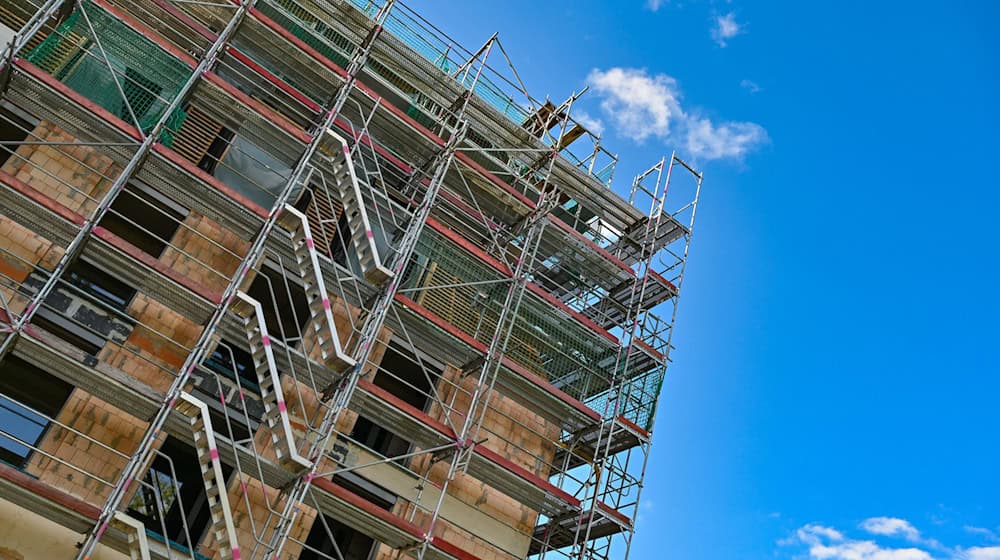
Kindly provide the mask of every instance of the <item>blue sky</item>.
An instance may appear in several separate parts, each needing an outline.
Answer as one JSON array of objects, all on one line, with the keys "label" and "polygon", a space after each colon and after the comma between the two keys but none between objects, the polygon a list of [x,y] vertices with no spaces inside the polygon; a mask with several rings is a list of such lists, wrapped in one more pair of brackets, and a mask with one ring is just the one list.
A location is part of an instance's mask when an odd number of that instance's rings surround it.
[{"label": "blue sky", "polygon": [[659,2],[659,6],[638,2],[490,2],[459,9],[451,2],[414,2],[429,19],[466,45],[479,45],[496,30],[534,96],[560,99],[590,83],[592,89],[578,106],[604,125],[606,142],[621,155],[617,185],[673,149],[705,169],[706,180],[679,319],[674,360],[661,402],[633,558],[723,559],[812,558],[873,560],[1000,559],[1000,377],[995,215],[998,204],[997,147],[1000,40],[994,30],[1000,4],[985,2]]}]

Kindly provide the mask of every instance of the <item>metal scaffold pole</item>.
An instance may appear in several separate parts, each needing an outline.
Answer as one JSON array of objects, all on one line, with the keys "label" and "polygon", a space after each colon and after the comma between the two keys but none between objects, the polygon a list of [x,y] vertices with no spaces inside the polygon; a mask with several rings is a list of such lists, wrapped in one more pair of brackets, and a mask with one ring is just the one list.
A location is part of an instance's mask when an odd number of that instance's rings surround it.
[{"label": "metal scaffold pole", "polygon": [[[82,560],[89,558],[127,492],[132,481],[138,479],[142,469],[149,461],[154,451],[154,443],[189,378],[212,344],[213,337],[247,274],[263,253],[266,241],[276,225],[278,217],[295,188],[308,169],[310,159],[323,141],[326,132],[335,122],[370,51],[371,40],[368,47],[360,51],[351,65],[351,72],[327,113],[324,123],[312,134],[312,140],[299,160],[293,173],[280,193],[259,233],[231,279],[223,295],[221,303],[215,310],[166,395],[158,412],[152,419],[135,452],[131,457],[103,508],[98,522],[82,544],[77,559]],[[240,4],[224,30],[219,34],[194,73],[174,101],[175,106],[179,106],[184,95],[191,90],[200,75],[209,68],[246,13],[252,8],[256,0],[247,0]],[[111,195],[121,191],[128,178],[139,166],[141,157],[152,147],[157,135],[150,134],[144,143],[145,150],[137,154],[123,173],[99,209],[105,211],[111,202]],[[165,125],[170,114],[168,109],[154,130],[158,132]],[[370,37],[372,42],[382,28],[378,24]],[[31,319],[26,312],[19,326]],[[41,290],[35,301],[40,302],[45,298]],[[89,222],[91,230],[98,220],[98,216]],[[394,2],[390,0],[385,7],[386,12]],[[54,280],[50,280],[48,291],[54,286]],[[80,235],[81,244],[85,235]]]}]

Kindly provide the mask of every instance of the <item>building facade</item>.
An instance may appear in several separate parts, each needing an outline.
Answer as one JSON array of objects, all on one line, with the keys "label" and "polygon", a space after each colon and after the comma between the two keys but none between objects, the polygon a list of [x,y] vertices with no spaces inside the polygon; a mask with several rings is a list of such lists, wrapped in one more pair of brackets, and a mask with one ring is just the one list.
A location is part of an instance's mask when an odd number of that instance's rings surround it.
[{"label": "building facade", "polygon": [[628,555],[702,176],[674,155],[652,166],[619,195],[611,188],[616,158],[571,114],[576,95],[559,104],[529,97],[496,36],[474,51],[462,48],[401,2],[356,0],[12,0],[0,6],[4,51],[0,66],[0,515],[0,558],[264,558],[362,560],[412,556],[435,559],[608,558]]}]

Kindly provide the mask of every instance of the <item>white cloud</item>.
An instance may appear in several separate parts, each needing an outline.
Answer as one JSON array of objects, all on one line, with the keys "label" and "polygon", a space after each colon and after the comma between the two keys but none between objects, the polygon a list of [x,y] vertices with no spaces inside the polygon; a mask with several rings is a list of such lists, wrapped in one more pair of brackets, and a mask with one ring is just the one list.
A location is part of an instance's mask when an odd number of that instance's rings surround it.
[{"label": "white cloud", "polygon": [[861,528],[874,535],[893,536],[900,536],[911,541],[918,541],[920,537],[919,531],[908,521],[900,518],[884,517],[874,517],[864,520],[860,525]]},{"label": "white cloud", "polygon": [[715,159],[729,158],[740,159],[751,149],[767,141],[766,131],[758,124],[747,122],[728,122],[715,126],[710,120],[703,118],[694,118],[689,120],[686,142],[686,150],[695,156],[710,160]]},{"label": "white cloud", "polygon": [[963,560],[1000,560],[1000,546],[993,546],[989,547],[973,547],[965,550]]},{"label": "white cloud", "polygon": [[647,0],[646,5],[647,8],[652,11],[657,11],[664,5],[669,1],[667,0]]},{"label": "white cloud", "polygon": [[707,160],[727,158],[740,159],[753,149],[768,141],[766,131],[758,124],[747,122],[725,122],[717,124],[695,112],[684,111],[680,102],[680,89],[676,80],[665,74],[651,75],[643,69],[613,67],[607,70],[593,69],[587,79],[588,84],[602,98],[601,105],[602,113],[613,125],[617,134],[640,143],[651,137],[666,140],[672,136],[677,138],[691,156]]},{"label": "white cloud", "polygon": [[991,541],[1000,541],[1000,537],[998,537],[997,533],[990,529],[986,528],[971,526],[967,526],[962,527],[966,532],[982,536]]},{"label": "white cloud", "polygon": [[603,134],[605,127],[603,122],[598,118],[592,116],[588,113],[584,111],[577,111],[572,114],[572,119],[575,120],[592,134],[599,135]]},{"label": "white cloud", "polygon": [[[873,539],[857,539],[849,537],[837,529],[817,524],[806,524],[789,537],[778,541],[779,545],[785,547],[805,547],[807,554],[803,557],[813,560],[1000,560],[1000,546],[946,547],[934,539],[924,538],[912,524],[904,519],[888,517],[873,517],[863,521],[858,525],[864,531],[877,537],[903,537],[912,543],[905,547],[896,547],[884,544]],[[994,534],[991,530],[966,526],[967,532],[988,537]]]},{"label": "white cloud", "polygon": [[886,548],[872,541],[848,539],[840,532],[832,528],[816,525],[806,525],[796,532],[798,543],[808,546],[808,557],[815,560],[933,560],[932,556],[926,551],[916,548]]},{"label": "white cloud", "polygon": [[603,99],[601,107],[606,116],[614,122],[620,135],[641,142],[653,135],[665,138],[669,135],[672,118],[682,116],[677,96],[677,83],[675,79],[665,74],[650,76],[645,70],[615,67],[605,71],[595,69],[591,71],[587,81]]},{"label": "white cloud", "polygon": [[714,26],[711,31],[711,35],[713,39],[719,46],[723,48],[727,46],[727,41],[743,32],[743,25],[737,22],[734,13],[731,12],[725,15],[715,16],[714,21]]},{"label": "white cloud", "polygon": [[749,93],[754,94],[758,93],[763,90],[757,83],[748,79],[744,79],[740,82],[740,86],[748,91]]}]

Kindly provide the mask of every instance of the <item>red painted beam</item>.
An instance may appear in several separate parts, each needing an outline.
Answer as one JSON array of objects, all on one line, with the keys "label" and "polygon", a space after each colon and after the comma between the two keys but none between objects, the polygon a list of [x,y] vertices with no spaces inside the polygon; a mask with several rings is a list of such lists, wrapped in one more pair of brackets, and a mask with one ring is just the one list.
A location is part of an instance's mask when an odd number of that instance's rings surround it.
[{"label": "red painted beam", "polygon": [[394,407],[401,410],[411,417],[426,425],[436,431],[444,435],[448,439],[455,440],[457,436],[451,428],[382,388],[377,386],[370,381],[363,379],[359,379],[357,383],[359,387],[390,404]]},{"label": "red painted beam", "polygon": [[430,541],[431,546],[435,547],[446,554],[451,556],[459,560],[480,560],[480,558],[439,537],[432,537]]},{"label": "red painted beam", "polygon": [[257,113],[265,117],[267,121],[271,122],[302,143],[307,144],[312,140],[312,136],[280,114],[258,101],[250,97],[213,72],[207,71],[203,75],[206,80],[222,90],[228,95]]},{"label": "red painted beam", "polygon": [[271,83],[313,111],[318,113],[322,111],[322,107],[314,101],[303,94],[279,78],[243,53],[232,47],[228,47],[227,51],[231,56]]},{"label": "red painted beam", "polygon": [[137,248],[112,232],[100,226],[96,226],[93,231],[95,236],[105,241],[134,260],[139,262],[195,294],[217,305],[221,302],[221,295],[212,291],[191,279],[179,273],[164,263],[156,259],[151,255]]},{"label": "red painted beam", "polygon": [[566,404],[582,413],[596,422],[601,420],[601,415],[586,405],[570,396],[550,383],[546,380],[506,357],[504,357],[501,362],[503,366],[562,401]]},{"label": "red painted beam", "polygon": [[568,314],[582,324],[611,342],[616,345],[620,342],[616,337],[590,319],[578,312],[573,310],[539,286],[531,282],[526,284],[529,290],[549,303]]},{"label": "red painted beam", "polygon": [[597,508],[609,515],[616,518],[621,522],[628,526],[632,526],[632,520],[627,516],[619,511],[614,509],[610,506],[603,502],[599,501],[597,503]]},{"label": "red painted beam", "polygon": [[217,37],[213,32],[196,20],[174,6],[167,1],[163,0],[150,0],[155,4],[187,27],[192,29],[206,39],[214,42]]},{"label": "red painted beam", "polygon": [[580,501],[567,492],[557,487],[551,483],[494,451],[482,445],[478,445],[474,447],[474,452],[480,455],[485,459],[499,465],[516,476],[551,494],[572,507],[576,508],[580,506]]},{"label": "red painted beam", "polygon": [[[250,10],[252,16],[274,32],[307,54],[325,67],[346,80],[349,74],[342,68],[311,47],[269,18],[255,8]],[[383,98],[359,80],[355,80],[355,86],[364,93],[394,114],[406,124],[439,146],[443,146],[445,142],[428,129],[416,121],[394,105]]]},{"label": "red painted beam", "polygon": [[95,521],[100,517],[100,508],[77,498],[12,467],[0,462],[0,478],[46,499],[58,505],[76,513],[90,520]]},{"label": "red painted beam", "polygon": [[185,172],[192,175],[212,188],[219,191],[262,218],[268,218],[268,211],[195,165],[172,150],[167,148],[161,144],[155,144],[153,150],[175,165],[179,167]]},{"label": "red painted beam", "polygon": [[52,198],[38,191],[29,185],[6,172],[0,170],[0,182],[2,182],[12,189],[41,206],[58,215],[67,221],[81,227],[85,223],[85,218]]},{"label": "red painted beam", "polygon": [[664,285],[672,292],[676,294],[678,291],[675,285],[671,282],[659,274],[652,270],[648,270],[647,273],[653,278],[660,283]]},{"label": "red painted beam", "polygon": [[411,299],[398,293],[394,298],[397,302],[426,320],[433,323],[439,328],[481,353],[485,354],[489,350],[485,345],[446,321],[437,315],[418,304]]},{"label": "red painted beam", "polygon": [[413,537],[417,541],[423,541],[424,533],[419,527],[403,518],[377,506],[373,503],[328,479],[324,478],[317,478],[312,480],[312,485],[321,490],[340,499],[374,517],[397,528]]},{"label": "red painted beam", "polygon": [[113,127],[141,143],[142,137],[138,130],[120,118],[114,115],[95,103],[87,99],[26,60],[18,58],[13,63],[26,73],[75,103],[79,104],[86,110],[98,116],[100,120],[106,121]]},{"label": "red painted beam", "polygon": [[511,270],[504,264],[476,246],[459,234],[441,223],[432,217],[428,217],[426,223],[434,230],[448,239],[453,243],[459,246],[467,252],[475,256],[480,260],[505,276],[505,277],[510,278],[512,274]]},{"label": "red painted beam", "polygon": [[630,429],[638,433],[642,436],[648,438],[649,432],[646,430],[638,426],[638,425],[622,416],[618,416],[617,420]]},{"label": "red painted beam", "polygon": [[588,245],[593,250],[631,275],[635,277],[635,271],[625,263],[610,253],[558,218],[550,215],[549,220],[558,227],[568,233],[572,236]]},{"label": "red painted beam", "polygon": [[649,354],[656,359],[660,360],[664,360],[666,358],[663,354],[656,350],[647,343],[641,340],[637,339],[635,342],[641,349]]},{"label": "red painted beam", "polygon": [[197,61],[191,56],[167,41],[162,39],[157,32],[137,21],[128,15],[103,0],[92,0],[94,4],[99,6],[103,10],[126,25],[175,58],[179,59],[187,65],[193,70],[197,65]]}]

